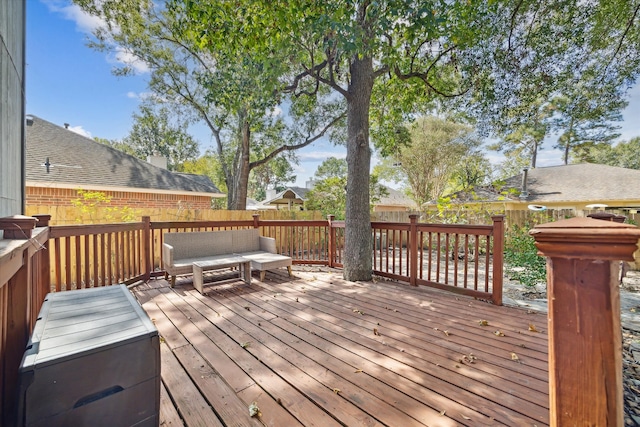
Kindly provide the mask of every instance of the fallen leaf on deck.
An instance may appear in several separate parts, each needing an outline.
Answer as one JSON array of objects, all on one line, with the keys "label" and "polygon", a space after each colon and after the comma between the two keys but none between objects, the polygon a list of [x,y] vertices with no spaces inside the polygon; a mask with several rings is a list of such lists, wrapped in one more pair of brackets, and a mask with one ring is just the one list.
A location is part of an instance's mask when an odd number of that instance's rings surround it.
[{"label": "fallen leaf on deck", "polygon": [[504,333],[499,330],[497,330],[493,333],[497,336],[501,337],[505,336]]},{"label": "fallen leaf on deck", "polygon": [[341,390],[337,388],[334,388],[332,389],[334,393],[338,394],[342,391]]},{"label": "fallen leaf on deck", "polygon": [[443,331],[443,332],[446,336],[450,336],[451,334],[446,330]]},{"label": "fallen leaf on deck", "polygon": [[539,332],[536,328],[532,323],[529,323],[529,331],[539,333]]},{"label": "fallen leaf on deck", "polygon": [[361,373],[364,371],[361,369],[357,369],[353,372],[357,373]]},{"label": "fallen leaf on deck", "polygon": [[489,324],[487,320],[480,320],[479,323],[479,325],[484,326],[488,326]]},{"label": "fallen leaf on deck", "polygon": [[463,355],[460,361],[462,363],[466,362],[471,364],[475,363],[475,360],[477,360],[477,357],[472,354],[474,353],[469,353],[469,355]]},{"label": "fallen leaf on deck", "polygon": [[380,336],[380,333],[379,333],[377,328],[373,328],[373,331],[374,335],[379,336]]},{"label": "fallen leaf on deck", "polygon": [[515,361],[518,361],[519,360],[519,356],[518,358],[517,354],[512,352],[511,355],[511,359]]},{"label": "fallen leaf on deck", "polygon": [[361,310],[357,309],[353,309],[353,312],[356,313],[361,314],[359,315],[364,315],[364,312]]},{"label": "fallen leaf on deck", "polygon": [[245,349],[249,347],[250,346],[250,342],[245,342],[241,344],[241,347]]},{"label": "fallen leaf on deck", "polygon": [[440,412],[440,416],[444,416],[446,412],[446,410],[444,410]]},{"label": "fallen leaf on deck", "polygon": [[249,413],[250,417],[256,417],[256,416],[260,417],[261,415],[260,410],[257,404],[257,402],[253,402],[249,407]]},{"label": "fallen leaf on deck", "polygon": [[467,420],[471,420],[471,418],[464,415],[461,415],[463,419]]}]

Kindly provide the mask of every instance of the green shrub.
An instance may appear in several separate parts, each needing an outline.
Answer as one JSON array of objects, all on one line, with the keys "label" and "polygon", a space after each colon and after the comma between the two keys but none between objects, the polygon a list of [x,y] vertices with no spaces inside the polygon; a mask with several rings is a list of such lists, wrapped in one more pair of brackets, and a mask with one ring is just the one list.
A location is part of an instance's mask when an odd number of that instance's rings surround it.
[{"label": "green shrub", "polygon": [[529,226],[522,227],[514,227],[506,233],[505,252],[504,260],[505,264],[505,272],[508,277],[521,283],[528,288],[533,288],[537,285],[546,285],[546,258],[537,255],[534,238],[528,234]]}]

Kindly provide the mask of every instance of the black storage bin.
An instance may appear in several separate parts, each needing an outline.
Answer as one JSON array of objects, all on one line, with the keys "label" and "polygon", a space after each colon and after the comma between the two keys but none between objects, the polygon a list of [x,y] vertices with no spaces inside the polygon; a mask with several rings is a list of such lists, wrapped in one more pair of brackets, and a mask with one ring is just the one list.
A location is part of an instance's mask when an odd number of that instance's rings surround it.
[{"label": "black storage bin", "polygon": [[124,285],[113,286],[47,294],[20,367],[19,425],[31,427],[42,426],[159,426],[160,361],[159,338],[157,330],[146,314]]}]

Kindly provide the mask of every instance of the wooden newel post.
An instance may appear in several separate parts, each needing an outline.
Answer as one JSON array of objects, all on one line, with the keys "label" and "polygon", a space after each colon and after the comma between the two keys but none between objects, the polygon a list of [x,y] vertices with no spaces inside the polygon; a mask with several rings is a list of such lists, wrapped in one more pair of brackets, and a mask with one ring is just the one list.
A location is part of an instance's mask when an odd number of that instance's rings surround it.
[{"label": "wooden newel post", "polygon": [[634,226],[585,218],[574,218],[537,226],[530,232],[535,239],[539,254],[547,257],[547,282],[549,321],[549,364],[550,416],[551,426],[623,426],[622,356],[618,278],[619,260],[632,260],[640,235],[640,229]]}]

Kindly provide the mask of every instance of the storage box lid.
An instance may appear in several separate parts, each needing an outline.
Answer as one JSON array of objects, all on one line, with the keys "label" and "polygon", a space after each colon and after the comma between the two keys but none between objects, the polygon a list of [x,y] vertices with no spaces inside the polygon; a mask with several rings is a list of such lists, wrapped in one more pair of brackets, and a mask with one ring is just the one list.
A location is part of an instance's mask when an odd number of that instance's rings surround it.
[{"label": "storage box lid", "polygon": [[21,372],[81,356],[97,351],[103,351],[112,347],[158,335],[157,330],[145,312],[131,294],[125,285],[105,287],[50,293],[46,297],[42,307],[31,338],[26,349],[20,368]]}]

